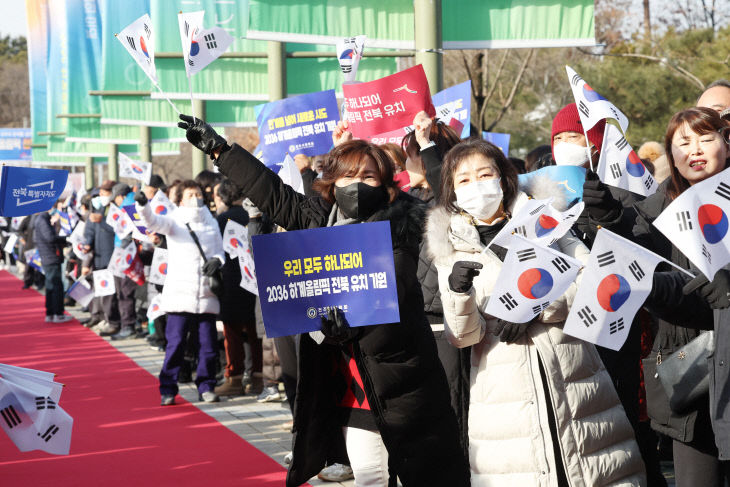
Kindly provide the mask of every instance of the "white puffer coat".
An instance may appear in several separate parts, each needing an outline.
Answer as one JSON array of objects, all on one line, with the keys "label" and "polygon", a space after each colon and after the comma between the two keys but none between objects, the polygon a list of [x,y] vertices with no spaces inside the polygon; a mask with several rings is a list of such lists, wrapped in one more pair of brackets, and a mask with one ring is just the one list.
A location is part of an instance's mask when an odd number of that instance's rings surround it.
[{"label": "white puffer coat", "polygon": [[206,207],[196,208],[178,207],[168,216],[156,215],[149,204],[142,207],[137,206],[145,226],[151,231],[166,235],[168,251],[168,269],[162,293],[161,308],[168,313],[181,313],[185,312],[194,314],[219,313],[219,300],[213,293],[207,283],[208,279],[202,272],[204,261],[185,224],[188,223],[197,236],[207,258],[218,258],[225,263],[221,236],[218,224]]},{"label": "white puffer coat", "polygon": [[[557,486],[556,462],[549,418],[554,417],[561,458],[570,487],[637,486],[646,485],[644,465],[633,432],[610,379],[593,345],[563,334],[561,329],[576,291],[576,283],[558,300],[550,305],[517,343],[507,344],[491,333],[495,329],[496,319],[483,313],[502,265],[493,253],[485,251],[470,216],[451,213],[438,206],[430,213],[427,228],[428,248],[439,272],[439,285],[443,303],[447,337],[457,348],[472,346],[470,398],[468,423],[473,487]],[[474,287],[466,293],[456,293],[449,288],[448,279],[454,263],[460,260],[481,262],[484,267],[474,281]],[[559,251],[584,262],[588,261],[588,249],[576,238],[568,234],[555,243]],[[528,199],[521,192],[510,210],[513,215]]]}]

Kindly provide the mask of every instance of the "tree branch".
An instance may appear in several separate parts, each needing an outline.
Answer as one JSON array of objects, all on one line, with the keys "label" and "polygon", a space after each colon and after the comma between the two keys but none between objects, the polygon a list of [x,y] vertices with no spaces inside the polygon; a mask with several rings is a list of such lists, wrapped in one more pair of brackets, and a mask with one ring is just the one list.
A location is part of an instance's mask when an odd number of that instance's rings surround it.
[{"label": "tree branch", "polygon": [[522,79],[527,66],[535,50],[534,48],[530,49],[521,66],[511,91],[507,99],[504,103],[497,117],[490,125],[486,131],[490,131],[499,123],[504,115],[511,105]]},{"label": "tree branch", "polygon": [[486,108],[494,93],[496,87],[499,81],[505,62],[510,50],[505,50],[502,58],[499,65],[493,82],[484,100],[479,112],[479,118],[480,130],[482,130],[484,125],[484,116],[486,112]]},{"label": "tree branch", "polygon": [[666,66],[674,70],[682,76],[701,89],[705,89],[705,84],[696,76],[680,66],[670,63],[669,58],[636,53],[608,53],[596,54],[579,47],[577,49],[581,52],[594,56],[606,56],[634,58],[649,60]]}]

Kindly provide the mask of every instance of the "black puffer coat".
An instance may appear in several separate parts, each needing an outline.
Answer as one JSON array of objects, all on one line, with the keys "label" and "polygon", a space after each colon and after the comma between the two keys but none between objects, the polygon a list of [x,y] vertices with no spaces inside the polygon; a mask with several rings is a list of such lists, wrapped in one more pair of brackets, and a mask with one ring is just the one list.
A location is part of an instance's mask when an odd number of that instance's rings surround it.
[{"label": "black puffer coat", "polygon": [[[443,369],[438,359],[433,335],[424,314],[421,290],[416,274],[426,206],[402,192],[393,203],[373,215],[368,221],[390,221],[401,322],[363,327],[361,334],[352,344],[353,352],[378,429],[388,450],[391,474],[397,474],[405,487],[433,485],[465,486],[470,484],[468,463],[460,448],[455,415],[449,404],[449,393]],[[339,452],[344,451],[341,424],[336,413],[335,385],[330,378],[333,365],[342,352],[340,346],[318,345],[307,335],[302,335],[300,353],[300,373],[295,404],[293,458],[287,478],[287,487],[301,485],[319,472],[326,462],[345,461]],[[220,171],[238,185],[249,198],[276,223],[288,230],[324,227],[332,206],[321,198],[307,199],[282,183],[277,176],[246,151],[234,144],[231,149],[221,154],[218,162]]]},{"label": "black puffer coat", "polygon": [[[687,320],[683,313],[674,313],[678,318],[670,321],[658,319],[658,329],[650,359],[644,360],[644,372],[647,400],[647,407],[653,429],[674,439],[684,442],[689,442],[695,439],[695,426],[701,414],[700,423],[709,425],[709,398],[705,397],[691,410],[683,414],[677,414],[671,411],[667,397],[659,381],[655,376],[656,362],[656,353],[660,351],[665,356],[673,352],[693,339],[703,330],[713,330],[713,312],[708,306],[698,303],[692,307],[691,319]],[[659,186],[658,192],[633,206],[637,215],[633,231],[633,240],[637,243],[685,269],[690,269],[690,262],[652,223],[671,202],[666,193],[669,179]],[[660,264],[656,271],[672,271],[671,267],[666,264]]]},{"label": "black puffer coat", "polygon": [[[226,260],[222,268],[223,286],[223,294],[219,297],[220,303],[219,319],[225,323],[252,323],[254,318],[255,295],[239,287],[242,277],[239,263],[237,258],[232,258],[226,253]],[[217,216],[217,221],[222,235],[228,220],[232,220],[245,227],[249,222],[248,213],[240,206],[235,206]]]}]

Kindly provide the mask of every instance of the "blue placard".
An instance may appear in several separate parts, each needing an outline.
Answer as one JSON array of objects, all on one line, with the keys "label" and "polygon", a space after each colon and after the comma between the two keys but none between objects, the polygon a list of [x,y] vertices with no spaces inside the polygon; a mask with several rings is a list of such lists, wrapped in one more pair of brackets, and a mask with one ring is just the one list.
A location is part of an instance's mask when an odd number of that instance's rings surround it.
[{"label": "blue placard", "polygon": [[565,165],[559,166],[556,165],[544,167],[536,171],[518,175],[518,183],[521,190],[526,186],[531,178],[538,176],[546,176],[557,183],[557,188],[565,193],[565,199],[569,207],[582,200],[583,185],[585,180],[586,169],[582,167]]},{"label": "blue placard", "polygon": [[23,160],[28,161],[32,159],[31,154],[32,133],[30,128],[4,128],[0,130],[0,160],[5,161]]},{"label": "blue placard", "polygon": [[332,307],[340,307],[351,327],[400,322],[394,266],[389,222],[375,222],[253,236],[252,241],[261,308],[267,337],[285,336],[319,330],[321,317]]},{"label": "blue placard", "polygon": [[505,157],[509,157],[509,152],[510,134],[502,133],[495,133],[483,131],[482,134],[482,138],[487,141],[495,145],[501,149],[505,156]]},{"label": "blue placard", "polygon": [[470,136],[471,108],[471,79],[464,82],[445,89],[433,95],[432,98],[433,103],[437,110],[448,103],[455,102],[454,118],[458,119],[463,125],[461,134],[461,138],[466,138]]},{"label": "blue placard", "polygon": [[287,153],[291,155],[302,154],[313,156],[327,153],[332,147],[332,133],[340,118],[334,89],[311,93],[288,98],[256,106],[255,111],[260,139],[260,148],[267,165],[277,164],[283,162]]},{"label": "blue placard", "polygon": [[23,216],[50,210],[65,188],[69,172],[62,170],[7,166],[3,166],[0,172],[0,216]]}]

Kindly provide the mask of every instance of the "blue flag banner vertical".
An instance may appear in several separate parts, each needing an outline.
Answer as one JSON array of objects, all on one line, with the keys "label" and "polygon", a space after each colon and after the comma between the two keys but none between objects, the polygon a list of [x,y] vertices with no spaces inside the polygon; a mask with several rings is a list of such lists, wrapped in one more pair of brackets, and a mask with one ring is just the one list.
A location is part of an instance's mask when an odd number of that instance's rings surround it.
[{"label": "blue flag banner vertical", "polygon": [[65,188],[69,172],[65,170],[18,167],[5,165],[0,172],[0,216],[8,216],[12,217],[28,215],[49,210]]},{"label": "blue flag banner vertical", "polygon": [[352,327],[396,322],[400,320],[389,222],[367,223],[253,236],[252,240],[258,287],[264,323],[267,337],[285,336],[319,330],[322,316],[331,308],[339,307]]},{"label": "blue flag banner vertical", "polygon": [[292,97],[260,105],[255,107],[257,123],[261,142],[259,146],[268,164],[275,164],[283,161],[287,153],[291,155],[302,154],[313,156],[327,153],[332,148],[332,133],[340,118],[334,89]]},{"label": "blue flag banner vertical", "polygon": [[505,156],[505,157],[509,157],[509,152],[510,134],[502,133],[495,133],[483,131],[482,134],[482,138],[487,141],[495,145],[501,149]]},{"label": "blue flag banner vertical", "polygon": [[[460,136],[462,138],[467,138],[470,134],[471,110],[471,79],[464,82],[445,89],[433,95],[432,100],[438,114],[441,108],[448,106],[449,111],[463,126]],[[443,120],[448,124],[450,120]]]}]

